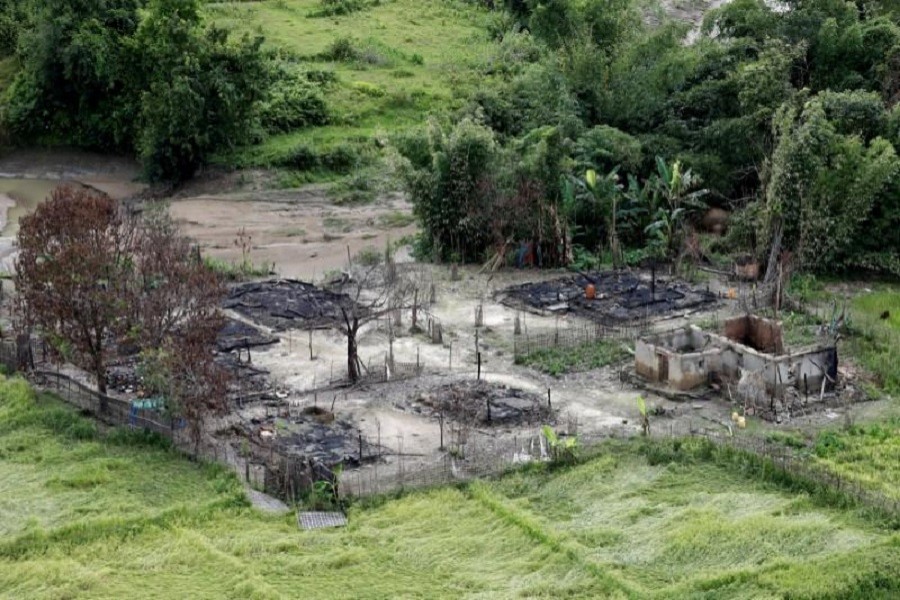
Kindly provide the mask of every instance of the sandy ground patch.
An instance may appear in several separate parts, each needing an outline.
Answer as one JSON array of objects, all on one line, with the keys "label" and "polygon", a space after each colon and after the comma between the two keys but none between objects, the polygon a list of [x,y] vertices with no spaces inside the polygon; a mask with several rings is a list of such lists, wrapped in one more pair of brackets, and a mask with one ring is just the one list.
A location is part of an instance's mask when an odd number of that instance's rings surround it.
[{"label": "sandy ground patch", "polygon": [[242,259],[242,249],[235,243],[241,229],[245,230],[252,246],[250,257],[255,264],[274,264],[274,271],[284,277],[312,280],[320,279],[326,273],[347,268],[348,254],[354,257],[364,250],[383,252],[387,241],[395,241],[416,231],[416,227],[411,224],[411,205],[399,194],[387,195],[374,204],[360,207],[335,206],[328,197],[326,189],[320,186],[310,186],[296,190],[245,192],[176,199],[170,206],[171,213],[189,236],[197,240],[206,255],[226,261],[239,263]]}]

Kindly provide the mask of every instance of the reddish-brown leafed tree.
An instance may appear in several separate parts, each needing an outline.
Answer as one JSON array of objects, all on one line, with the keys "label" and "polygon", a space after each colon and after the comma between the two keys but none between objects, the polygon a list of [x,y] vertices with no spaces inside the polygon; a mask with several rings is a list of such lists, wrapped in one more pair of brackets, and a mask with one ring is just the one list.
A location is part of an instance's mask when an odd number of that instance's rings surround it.
[{"label": "reddish-brown leafed tree", "polygon": [[[168,338],[179,335],[178,331],[188,322],[205,325],[204,321],[216,318],[225,289],[219,276],[202,262],[190,239],[183,235],[161,205],[145,213],[141,221],[135,252],[136,296],[134,321],[139,327],[139,340],[142,347],[160,348]],[[217,331],[212,331],[209,345],[214,343]]]},{"label": "reddish-brown leafed tree", "polygon": [[215,362],[215,342],[224,321],[219,309],[225,290],[220,278],[201,261],[190,240],[180,232],[163,207],[159,206],[145,214],[141,221],[135,255],[136,266],[134,331],[142,348],[148,351],[161,350],[170,410],[186,419],[195,445],[200,441],[203,420],[206,415],[222,411],[226,404],[228,373]]},{"label": "reddish-brown leafed tree", "polygon": [[189,432],[197,453],[201,438],[203,421],[207,415],[221,412],[224,408],[228,385],[228,373],[216,363],[213,350],[215,339],[224,322],[220,315],[215,314],[208,316],[199,316],[179,326],[178,334],[166,338],[165,363],[168,373],[171,411],[184,417],[188,424]]},{"label": "reddish-brown leafed tree", "polygon": [[50,198],[20,222],[15,280],[17,295],[27,327],[36,329],[65,355],[89,369],[95,375],[99,392],[106,393],[106,368],[111,336],[123,326],[130,302],[130,280],[134,271],[133,252],[136,235],[134,221],[126,216],[115,201],[103,194],[83,188],[64,186],[54,190]]},{"label": "reddish-brown leafed tree", "polygon": [[215,340],[223,322],[218,308],[225,291],[220,279],[200,261],[191,244],[163,210],[153,210],[140,218],[127,215],[116,201],[103,194],[82,188],[60,187],[34,213],[21,221],[18,240],[20,250],[16,265],[16,285],[22,322],[39,332],[69,359],[91,370],[96,378],[99,392],[106,393],[106,369],[110,353],[122,339],[166,359],[158,362],[165,370],[166,388],[172,411],[185,417],[198,435],[203,415],[225,405],[226,374],[214,361]]}]

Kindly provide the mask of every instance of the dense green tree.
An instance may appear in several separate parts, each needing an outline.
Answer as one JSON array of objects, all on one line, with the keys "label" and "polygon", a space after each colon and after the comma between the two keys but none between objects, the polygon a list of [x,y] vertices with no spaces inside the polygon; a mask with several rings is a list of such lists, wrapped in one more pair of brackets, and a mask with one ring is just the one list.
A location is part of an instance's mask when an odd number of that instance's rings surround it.
[{"label": "dense green tree", "polygon": [[29,19],[22,23],[17,48],[21,68],[7,94],[6,124],[15,137],[26,142],[61,143],[96,149],[133,152],[141,156],[149,178],[182,179],[191,175],[211,152],[249,141],[258,128],[258,104],[267,97],[271,77],[260,51],[260,40],[229,41],[227,32],[202,24],[199,0],[100,0],[91,3],[78,0],[52,0],[27,3]]},{"label": "dense green tree", "polygon": [[8,95],[7,122],[12,132],[20,137],[42,141],[67,143],[86,147],[119,149],[127,146],[133,136],[135,97],[127,91],[130,63],[125,41],[138,30],[140,0],[101,0],[93,3],[76,0],[51,0],[31,3],[28,22],[20,24],[19,57],[22,67]]},{"label": "dense green tree", "polygon": [[638,174],[642,161],[642,146],[639,140],[621,130],[605,125],[599,125],[587,131],[578,138],[575,147],[576,158],[580,167],[584,169],[594,168],[606,173],[620,166],[624,172]]},{"label": "dense green tree", "polygon": [[[769,234],[781,238],[784,247],[796,253],[801,265],[809,270],[824,271],[881,263],[878,268],[889,267],[900,246],[900,237],[890,233],[875,244],[864,242],[869,236],[868,228],[877,220],[881,229],[887,229],[886,218],[896,224],[896,218],[883,211],[888,206],[896,206],[896,178],[900,170],[900,161],[891,142],[879,137],[867,141],[849,125],[845,117],[848,110],[859,107],[861,98],[856,93],[819,96],[800,105],[792,103],[785,106],[776,117],[778,144],[772,157],[771,178],[766,191]],[[879,246],[885,259],[881,261],[867,250]]]},{"label": "dense green tree", "polygon": [[487,244],[489,228],[485,221],[486,213],[483,209],[486,189],[484,185],[499,159],[499,150],[493,130],[468,118],[459,122],[448,134],[433,123],[430,129],[431,162],[426,169],[418,169],[408,173],[407,182],[415,212],[422,224],[423,234],[430,243],[435,258],[468,261],[478,260]]},{"label": "dense green tree", "polygon": [[248,142],[257,122],[257,106],[266,96],[266,68],[260,51],[261,39],[252,40],[246,37],[236,43],[229,43],[227,31],[215,28],[202,29],[200,25],[199,3],[180,0],[152,0],[148,13],[134,39],[134,47],[140,48],[145,66],[140,72],[150,74],[140,93],[140,133],[136,141],[137,148],[151,179],[184,179],[191,176],[212,152]]}]

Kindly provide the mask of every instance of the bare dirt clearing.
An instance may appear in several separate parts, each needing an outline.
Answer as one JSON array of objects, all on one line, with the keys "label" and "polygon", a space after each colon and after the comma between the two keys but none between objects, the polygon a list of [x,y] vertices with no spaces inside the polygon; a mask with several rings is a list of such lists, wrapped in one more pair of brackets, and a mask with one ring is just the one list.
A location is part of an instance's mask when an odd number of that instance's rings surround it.
[{"label": "bare dirt clearing", "polygon": [[324,186],[310,186],[294,190],[238,192],[176,199],[171,203],[171,213],[182,225],[186,233],[198,241],[207,256],[239,264],[243,258],[242,249],[234,243],[242,227],[252,240],[251,259],[256,264],[274,264],[274,269],[280,276],[308,280],[320,279],[325,273],[348,268],[348,250],[353,257],[365,250],[374,253],[383,252],[387,241],[395,241],[416,231],[416,227],[410,223],[411,205],[399,194],[386,195],[374,204],[355,207],[333,205]]},{"label": "bare dirt clearing", "polygon": [[[460,269],[461,278],[455,282],[448,267],[400,263],[398,271],[423,289],[436,288],[436,303],[420,307],[419,328],[429,321],[441,324],[444,333],[442,343],[433,343],[424,330],[410,331],[410,313],[403,313],[400,327],[387,318],[367,324],[358,337],[360,358],[371,372],[386,373],[388,381],[345,388],[341,383],[347,368],[347,339],[333,329],[281,331],[279,343],[253,351],[253,366],[267,370],[285,396],[281,408],[273,405],[261,413],[258,408],[246,407],[239,419],[257,419],[275,444],[278,436],[293,437],[309,430],[306,425],[297,430],[276,424],[285,414],[299,417],[313,407],[323,408],[337,420],[352,423],[357,434],[378,450],[379,460],[346,477],[359,479],[402,469],[408,473],[437,464],[452,450],[460,456],[493,455],[518,445],[538,451],[531,442],[542,423],[555,423],[562,430],[587,436],[632,435],[640,431],[635,400],[642,391],[621,381],[620,370],[629,366],[629,361],[587,372],[557,378],[513,363],[514,326],[517,318],[525,336],[583,327],[587,321],[573,315],[540,315],[520,312],[493,299],[497,293],[518,282],[557,280],[561,271],[504,271],[489,276],[473,268]],[[725,427],[731,411],[725,403],[706,402],[686,403],[650,395],[649,402],[664,419],[658,427],[685,429],[693,426]],[[462,411],[473,418],[454,419],[452,406],[447,405],[443,417],[439,407],[448,390],[481,389],[486,386],[492,390],[478,405]],[[416,364],[422,372],[419,377],[390,379],[390,363]],[[359,458],[350,434],[340,451]],[[663,328],[685,316],[677,310],[658,325]],[[487,424],[488,395],[491,406],[491,424]],[[477,384],[479,353],[482,383]],[[476,327],[476,313],[481,312],[481,325]]]},{"label": "bare dirt clearing", "polygon": [[[229,310],[232,320],[219,342],[223,360],[231,361],[242,380],[234,412],[211,426],[238,453],[247,438],[254,444],[253,459],[263,461],[268,447],[306,457],[360,467],[348,477],[357,481],[439,465],[449,454],[461,458],[546,452],[537,441],[539,424],[553,423],[559,431],[591,439],[640,433],[637,397],[644,394],[652,412],[653,431],[727,430],[733,406],[726,399],[674,398],[633,384],[627,374],[634,360],[627,357],[602,367],[555,377],[515,362],[514,350],[522,339],[580,331],[592,325],[589,314],[577,311],[585,282],[567,271],[508,270],[490,274],[473,267],[460,269],[456,278],[449,267],[414,263],[401,251],[396,271],[419,291],[418,327],[412,327],[410,310],[365,324],[356,339],[364,370],[363,384],[347,387],[347,339],[339,330],[302,318],[259,320],[252,311]],[[169,209],[210,258],[238,262],[247,258],[235,239],[242,228],[250,238],[250,261],[271,263],[280,275],[318,282],[348,268],[348,249],[355,265],[379,259],[387,244],[414,232],[410,204],[399,194],[384,196],[370,206],[334,206],[324,186],[310,186],[293,190],[261,191],[264,173],[246,180],[230,175],[205,178],[175,193]],[[691,287],[662,277],[657,311],[640,318],[640,326],[662,331],[694,322],[714,321],[745,310],[746,295],[731,296],[733,283],[712,279]],[[633,273],[607,291],[596,280],[599,302],[613,311],[646,304],[649,273]],[[47,163],[27,171],[26,176],[78,175],[130,186],[128,168],[115,165],[104,175],[85,166],[65,171]],[[546,302],[505,305],[505,295],[517,286],[525,292],[560,289]],[[792,419],[790,427],[817,427],[843,418],[842,410],[827,410]],[[848,409],[860,416],[879,413],[882,403],[868,403]],[[474,400],[454,417],[453,398]],[[0,164],[24,170],[27,159]],[[439,340],[429,334],[430,328],[439,326],[443,333]],[[751,426],[771,430],[778,426],[753,422]],[[682,302],[697,290],[701,301]],[[574,310],[550,310],[562,302]],[[677,293],[662,292],[674,284]],[[137,389],[130,379],[122,385]]]},{"label": "bare dirt clearing", "polygon": [[[565,272],[509,270],[487,275],[474,267],[460,269],[456,281],[447,266],[398,263],[398,274],[423,290],[436,289],[433,305],[423,292],[416,330],[411,329],[411,312],[404,310],[398,326],[395,315],[366,324],[358,335],[358,352],[367,372],[378,377],[355,386],[347,386],[347,339],[335,329],[278,328],[279,343],[253,350],[253,366],[268,371],[281,399],[264,406],[251,402],[233,416],[265,431],[269,443],[320,456],[329,451],[336,461],[343,454],[345,485],[351,490],[391,489],[398,478],[407,483],[443,464],[450,455],[458,466],[501,457],[507,461],[538,458],[547,452],[540,441],[539,425],[552,423],[557,430],[589,441],[608,436],[634,436],[641,432],[637,398],[643,394],[651,411],[651,432],[661,434],[707,431],[725,432],[734,427],[731,416],[735,408],[724,391],[681,396],[658,393],[634,382],[632,356],[603,367],[554,377],[514,362],[513,349],[517,339],[581,330],[592,323],[575,313],[535,314],[502,304],[504,290],[524,282],[554,282]],[[724,297],[731,283],[712,280],[705,284],[718,299],[710,304],[675,309],[648,322],[652,330],[666,330],[692,322],[717,322],[745,310],[740,300]],[[840,421],[847,410],[863,416],[885,409],[880,401],[853,406],[825,409],[796,417],[781,425],[752,421],[751,430],[775,431],[781,428],[815,428]],[[455,418],[452,404],[458,390],[470,390],[473,404],[462,408],[463,418]],[[444,337],[438,344],[427,334],[427,323],[440,323]],[[415,366],[411,373],[400,374],[399,364]],[[481,354],[481,383],[477,382]],[[517,319],[522,333],[515,333]]]}]

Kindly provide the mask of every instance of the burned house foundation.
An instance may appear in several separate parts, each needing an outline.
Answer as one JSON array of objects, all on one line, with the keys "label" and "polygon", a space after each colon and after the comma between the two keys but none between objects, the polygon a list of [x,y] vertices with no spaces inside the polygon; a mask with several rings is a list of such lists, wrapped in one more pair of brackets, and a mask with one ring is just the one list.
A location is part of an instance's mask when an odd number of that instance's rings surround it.
[{"label": "burned house foundation", "polygon": [[541,313],[571,313],[604,325],[618,325],[695,309],[714,303],[718,299],[715,294],[705,289],[696,289],[683,282],[650,275],[643,276],[629,271],[607,271],[586,273],[549,281],[528,283],[511,287],[502,292],[501,302],[509,306]]},{"label": "burned house foundation", "polygon": [[821,344],[791,351],[785,351],[780,323],[752,315],[746,315],[726,320],[720,334],[705,331],[693,325],[643,338],[637,341],[635,351],[635,367],[637,374],[646,380],[679,391],[686,391],[717,383],[728,390],[731,397],[744,403],[745,412],[773,420],[778,420],[810,405],[824,400],[825,393],[834,391],[837,381],[837,348],[832,344]]}]

